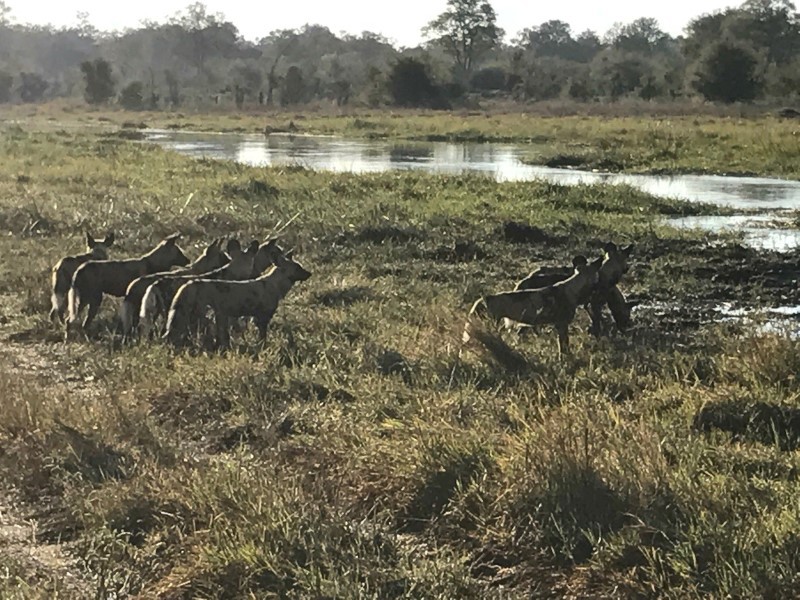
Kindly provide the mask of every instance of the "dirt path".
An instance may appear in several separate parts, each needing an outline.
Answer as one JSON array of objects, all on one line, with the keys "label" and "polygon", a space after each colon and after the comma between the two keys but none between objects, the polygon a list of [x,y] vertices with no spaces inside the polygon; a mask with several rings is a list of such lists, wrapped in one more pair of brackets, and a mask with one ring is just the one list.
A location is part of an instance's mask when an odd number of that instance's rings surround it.
[{"label": "dirt path", "polygon": [[[68,544],[44,542],[39,534],[40,528],[34,508],[25,504],[15,489],[3,485],[0,489],[0,598],[91,598],[94,587],[88,575],[83,572],[77,559],[70,555]],[[98,392],[95,384],[78,375],[74,366],[69,367],[63,348],[55,348],[52,344],[11,342],[6,338],[0,342],[0,368],[6,374],[33,382],[47,389],[61,388],[75,394],[90,395]],[[60,365],[58,369],[53,369],[54,364]]]}]

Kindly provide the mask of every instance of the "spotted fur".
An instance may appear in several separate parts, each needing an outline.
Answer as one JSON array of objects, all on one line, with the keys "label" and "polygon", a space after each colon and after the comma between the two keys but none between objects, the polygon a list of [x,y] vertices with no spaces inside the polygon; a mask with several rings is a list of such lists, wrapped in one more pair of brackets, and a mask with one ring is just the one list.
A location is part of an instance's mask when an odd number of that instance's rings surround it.
[{"label": "spotted fur", "polygon": [[[85,332],[98,312],[104,294],[120,297],[124,296],[128,287],[133,280],[144,275],[167,270],[174,266],[185,266],[190,262],[177,244],[179,233],[162,240],[153,250],[138,258],[119,260],[109,260],[89,261],[80,266],[75,272],[68,295],[69,317],[66,324],[65,339],[69,337],[70,329],[79,328]],[[78,324],[82,310],[88,305],[87,314],[82,324]]]},{"label": "spotted fur", "polygon": [[231,320],[241,317],[252,317],[257,325],[261,340],[265,340],[267,328],[279,304],[296,282],[306,281],[312,274],[292,259],[290,251],[286,256],[277,255],[274,260],[275,266],[262,276],[250,281],[226,281],[206,279],[199,279],[188,283],[181,287],[171,304],[165,338],[175,344],[184,343],[188,330],[186,324],[187,316],[210,307],[213,310],[216,322],[217,342],[219,346],[226,347],[229,343],[229,325]]},{"label": "spotted fur", "polygon": [[506,319],[526,325],[535,326],[546,323],[554,325],[558,334],[560,353],[569,353],[568,327],[575,315],[577,309],[588,296],[591,290],[597,283],[603,258],[600,258],[590,263],[576,258],[579,263],[572,276],[564,280],[542,288],[529,290],[518,290],[485,296],[475,302],[469,314],[463,337],[464,342],[470,341],[473,328],[478,327],[477,318],[486,317],[497,320]]},{"label": "spotted fur", "polygon": [[102,240],[93,238],[87,230],[86,235],[87,248],[85,253],[80,255],[64,257],[52,268],[51,281],[52,290],[51,299],[52,307],[49,314],[49,320],[63,322],[67,311],[67,300],[69,290],[75,271],[83,264],[91,260],[104,260],[108,258],[108,250],[114,243],[114,232],[109,232]]},{"label": "spotted fur", "polygon": [[[150,336],[155,324],[162,316],[166,317],[173,299],[181,286],[195,279],[202,278],[221,280],[242,280],[251,279],[259,275],[271,265],[274,257],[282,252],[275,239],[270,240],[261,245],[256,241],[251,242],[247,250],[243,252],[235,240],[227,247],[232,260],[224,267],[203,275],[187,275],[160,279],[148,288],[142,300],[140,314],[140,332],[142,336]],[[195,328],[202,315],[198,312],[188,317]]]},{"label": "spotted fur", "polygon": [[121,316],[123,335],[126,338],[130,337],[138,325],[142,300],[148,288],[157,281],[165,277],[172,277],[184,275],[202,275],[215,270],[227,264],[230,260],[229,256],[222,250],[222,238],[213,241],[196,260],[187,266],[169,271],[151,274],[140,277],[131,282],[126,291],[121,307]]}]

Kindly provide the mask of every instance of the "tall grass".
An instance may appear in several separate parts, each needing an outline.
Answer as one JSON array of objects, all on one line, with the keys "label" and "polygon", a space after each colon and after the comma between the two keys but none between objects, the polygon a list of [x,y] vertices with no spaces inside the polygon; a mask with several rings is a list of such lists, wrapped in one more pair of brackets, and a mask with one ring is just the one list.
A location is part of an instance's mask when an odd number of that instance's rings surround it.
[{"label": "tall grass", "polygon": [[[492,598],[631,596],[788,597],[797,589],[798,466],[795,435],[797,340],[724,326],[700,325],[716,301],[775,302],[797,294],[785,260],[661,226],[662,215],[709,211],[707,207],[652,198],[626,187],[588,186],[569,188],[538,182],[497,184],[481,177],[444,177],[406,173],[354,176],[193,160],[132,142],[89,133],[36,133],[19,128],[0,139],[0,300],[4,346],[0,359],[0,471],[41,525],[36,543],[60,542],[79,563],[83,586],[95,597],[245,597]],[[279,309],[263,348],[248,329],[228,353],[175,352],[155,342],[122,347],[114,333],[115,302],[105,301],[95,341],[61,344],[61,334],[47,322],[49,269],[60,256],[80,250],[82,228],[118,233],[113,256],[140,254],[164,235],[179,230],[190,255],[215,236],[261,237],[299,212],[282,239],[314,276],[295,288]],[[500,336],[521,362],[510,370],[460,345],[468,307],[482,294],[508,288],[539,262],[567,263],[577,252],[596,256],[606,239],[636,242],[635,259],[622,287],[645,302],[632,332],[593,340],[585,313],[572,326],[574,355],[558,359],[554,331]],[[0,583],[1,592],[37,598],[34,575],[22,564]],[[539,229],[535,240],[506,235],[510,219]],[[774,278],[754,289],[742,272],[752,264]],[[646,304],[675,309],[660,313]]]}]

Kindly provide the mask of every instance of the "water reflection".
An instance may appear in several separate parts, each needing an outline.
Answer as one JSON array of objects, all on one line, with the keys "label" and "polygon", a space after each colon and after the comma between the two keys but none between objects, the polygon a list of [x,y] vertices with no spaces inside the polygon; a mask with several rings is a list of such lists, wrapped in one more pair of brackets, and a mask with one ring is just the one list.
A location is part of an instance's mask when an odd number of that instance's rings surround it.
[{"label": "water reflection", "polygon": [[429,172],[453,174],[467,172],[483,173],[500,181],[520,181],[540,179],[567,185],[602,182],[614,184],[626,183],[658,196],[680,198],[745,209],[773,209],[800,208],[800,182],[754,177],[732,177],[697,175],[659,176],[598,173],[524,164],[521,159],[524,153],[524,147],[506,144],[469,144],[440,142],[399,144],[395,142],[336,138],[319,136],[193,133],[151,130],[146,139],[179,152],[199,157],[230,159],[256,166],[299,164],[313,169],[354,172],[377,172],[395,169],[417,169]]},{"label": "water reflection", "polygon": [[772,214],[750,215],[710,216],[697,216],[668,219],[666,223],[676,228],[697,229],[718,233],[723,232],[737,232],[742,234],[744,244],[757,249],[768,250],[779,252],[791,252],[800,247],[800,230],[794,229],[789,218],[778,213]]}]

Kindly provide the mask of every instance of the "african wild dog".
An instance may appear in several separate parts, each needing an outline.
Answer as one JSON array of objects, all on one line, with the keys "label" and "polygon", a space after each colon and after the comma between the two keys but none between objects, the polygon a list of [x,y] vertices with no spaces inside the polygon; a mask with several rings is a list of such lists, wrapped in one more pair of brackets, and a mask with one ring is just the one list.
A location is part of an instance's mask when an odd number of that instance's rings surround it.
[{"label": "african wild dog", "polygon": [[306,281],[312,274],[293,260],[290,252],[285,255],[277,255],[274,260],[275,266],[262,276],[250,281],[226,281],[199,279],[184,285],[177,293],[171,305],[165,337],[175,345],[184,341],[187,328],[185,324],[187,315],[209,307],[214,311],[216,324],[218,346],[226,348],[229,344],[229,320],[241,317],[253,317],[257,326],[261,341],[265,340],[267,328],[280,302],[296,282]]},{"label": "african wild dog", "polygon": [[471,338],[471,329],[477,325],[474,321],[475,317],[488,316],[494,319],[505,319],[532,326],[548,323],[554,325],[558,334],[559,353],[569,353],[568,328],[575,315],[576,311],[598,281],[598,273],[603,260],[600,258],[590,263],[577,256],[574,263],[578,265],[575,269],[573,275],[567,279],[539,289],[510,291],[483,297],[474,303],[465,326],[463,341],[468,342]]},{"label": "african wild dog", "polygon": [[[146,292],[142,300],[140,314],[140,332],[143,337],[150,336],[155,323],[162,315],[166,317],[174,296],[182,285],[199,278],[225,280],[246,280],[257,276],[271,265],[275,256],[281,254],[281,250],[274,238],[259,246],[258,241],[253,240],[244,253],[235,239],[229,243],[228,250],[232,260],[226,266],[201,276],[193,275],[163,278],[151,285]],[[199,312],[188,317],[193,327],[197,327],[199,320],[203,317]]]},{"label": "african wild dog", "polygon": [[630,308],[624,296],[617,286],[623,276],[628,270],[628,260],[633,249],[633,243],[622,249],[612,242],[607,242],[604,247],[605,253],[604,260],[599,272],[598,283],[592,293],[590,300],[590,311],[592,323],[591,332],[595,335],[599,335],[602,331],[602,309],[607,303],[618,328],[623,332],[630,324]]},{"label": "african wild dog", "polygon": [[[138,278],[131,282],[126,291],[121,307],[121,316],[123,336],[127,338],[133,333],[138,324],[141,304],[144,295],[150,285],[162,278],[184,275],[201,275],[217,269],[231,261],[222,249],[222,238],[213,241],[195,261],[185,267],[164,272],[150,274]],[[238,241],[235,247],[239,248]]]},{"label": "african wild dog", "polygon": [[[585,304],[591,318],[591,325],[590,332],[598,336],[602,330],[602,309],[607,303],[619,330],[625,330],[630,323],[630,309],[624,296],[617,286],[622,276],[628,270],[627,260],[633,248],[632,244],[619,250],[614,242],[609,242],[604,245],[605,256],[598,277],[598,283],[590,292],[581,304]],[[515,290],[523,290],[540,288],[567,279],[577,266],[575,260],[584,258],[577,256],[573,263],[573,268],[565,267],[542,267],[533,272],[516,285]]]},{"label": "african wild dog", "polygon": [[88,305],[87,315],[80,327],[85,333],[98,311],[104,294],[120,297],[125,295],[127,288],[133,280],[147,274],[164,271],[174,266],[185,266],[189,261],[177,244],[180,234],[174,234],[164,239],[150,252],[138,258],[133,259],[89,261],[82,265],[76,270],[68,295],[69,315],[65,330],[65,340],[68,339],[70,329],[77,326],[84,306]]},{"label": "african wild dog", "polygon": [[104,260],[108,258],[108,248],[112,246],[114,241],[114,232],[109,232],[103,240],[94,239],[87,230],[86,234],[87,252],[79,255],[64,257],[53,267],[51,276],[52,286],[51,302],[52,306],[49,317],[54,323],[56,319],[63,323],[67,307],[67,296],[75,271],[83,264],[91,260]]},{"label": "african wild dog", "polygon": [[515,291],[535,289],[546,287],[567,279],[573,275],[578,267],[586,264],[588,260],[583,256],[577,256],[573,259],[571,267],[563,267],[545,266],[537,269],[531,273],[517,284],[514,289]]}]

